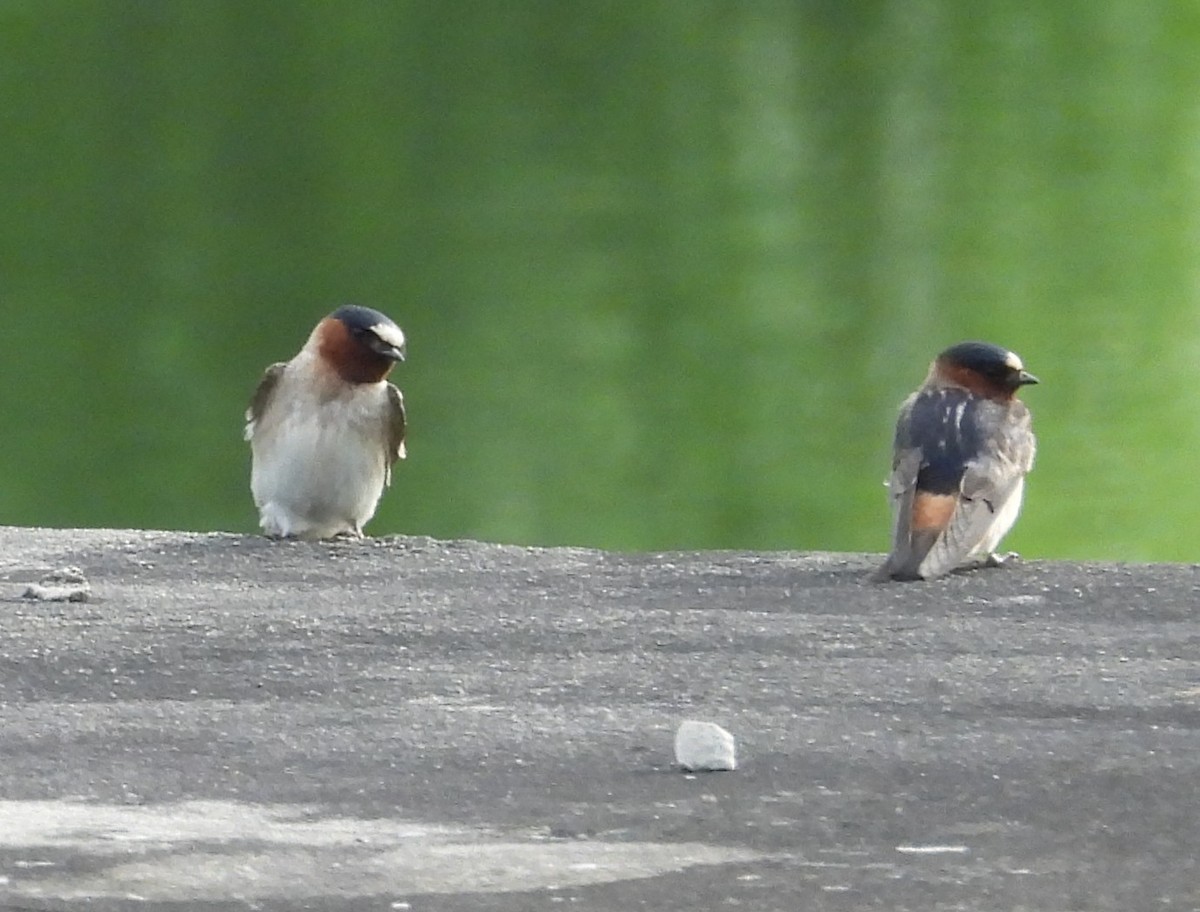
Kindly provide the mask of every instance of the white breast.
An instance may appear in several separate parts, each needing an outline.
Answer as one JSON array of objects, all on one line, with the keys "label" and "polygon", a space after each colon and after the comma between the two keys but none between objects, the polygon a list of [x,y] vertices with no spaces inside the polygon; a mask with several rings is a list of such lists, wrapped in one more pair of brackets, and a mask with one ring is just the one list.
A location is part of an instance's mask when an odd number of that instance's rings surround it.
[{"label": "white breast", "polygon": [[356,385],[315,382],[299,358],[291,363],[256,425],[251,439],[252,457],[251,488],[264,531],[271,535],[324,538],[342,533],[361,534],[362,527],[374,513],[387,479],[385,437],[387,398],[385,383]]}]

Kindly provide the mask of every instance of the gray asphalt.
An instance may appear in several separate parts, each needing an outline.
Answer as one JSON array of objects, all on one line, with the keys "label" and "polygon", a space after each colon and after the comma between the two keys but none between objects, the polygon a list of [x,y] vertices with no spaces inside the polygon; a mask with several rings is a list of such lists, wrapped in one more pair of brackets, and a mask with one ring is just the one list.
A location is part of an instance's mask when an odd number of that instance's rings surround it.
[{"label": "gray asphalt", "polygon": [[[1032,562],[920,584],[873,585],[864,579],[878,556],[800,553],[623,554],[397,538],[325,544],[280,543],[236,535],[0,528],[0,909],[132,909],[691,910],[1200,909],[1200,625],[1195,616],[1200,569],[1181,565],[1122,566]],[[685,775],[672,762],[672,733],[685,718],[718,722],[738,738],[737,772]],[[65,566],[81,569],[92,589],[86,603],[25,600],[26,586]]]}]

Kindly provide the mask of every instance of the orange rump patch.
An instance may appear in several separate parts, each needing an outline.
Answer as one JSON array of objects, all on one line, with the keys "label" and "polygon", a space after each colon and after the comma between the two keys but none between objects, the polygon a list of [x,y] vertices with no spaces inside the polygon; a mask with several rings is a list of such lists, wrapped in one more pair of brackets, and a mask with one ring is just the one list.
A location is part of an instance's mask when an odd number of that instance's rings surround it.
[{"label": "orange rump patch", "polygon": [[952,494],[944,495],[918,492],[913,501],[911,517],[911,529],[915,531],[932,529],[941,530],[948,525],[958,504],[958,497]]}]

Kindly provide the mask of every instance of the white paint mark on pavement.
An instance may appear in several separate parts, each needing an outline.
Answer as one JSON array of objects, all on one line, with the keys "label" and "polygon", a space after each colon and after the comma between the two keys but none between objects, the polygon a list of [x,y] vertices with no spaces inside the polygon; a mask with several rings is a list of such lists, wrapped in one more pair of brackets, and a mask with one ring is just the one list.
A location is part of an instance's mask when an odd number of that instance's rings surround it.
[{"label": "white paint mark on pavement", "polygon": [[968,854],[970,850],[966,845],[899,845],[895,847],[895,851],[903,854],[926,855],[951,854]]},{"label": "white paint mark on pavement", "polygon": [[527,834],[405,820],[322,816],[318,807],[251,804],[228,801],[197,801],[143,806],[92,804],[74,801],[0,801],[0,847],[9,855],[22,850],[72,852],[85,864],[34,869],[12,860],[0,876],[0,905],[18,898],[126,898],[135,895],[147,901],[229,901],[235,899],[293,900],[311,897],[521,891],[539,888],[558,888],[652,877],[696,866],[751,862],[771,857],[748,849],[695,843],[646,843],[532,839]]}]

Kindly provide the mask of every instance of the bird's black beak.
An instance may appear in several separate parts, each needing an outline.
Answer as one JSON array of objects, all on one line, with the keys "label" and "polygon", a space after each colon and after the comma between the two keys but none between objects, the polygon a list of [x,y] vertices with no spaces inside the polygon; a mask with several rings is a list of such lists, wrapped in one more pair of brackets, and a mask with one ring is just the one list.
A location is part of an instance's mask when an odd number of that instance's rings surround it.
[{"label": "bird's black beak", "polygon": [[376,353],[387,359],[394,361],[405,361],[405,346],[396,347],[386,342],[374,334],[370,334],[369,339],[369,347]]}]

